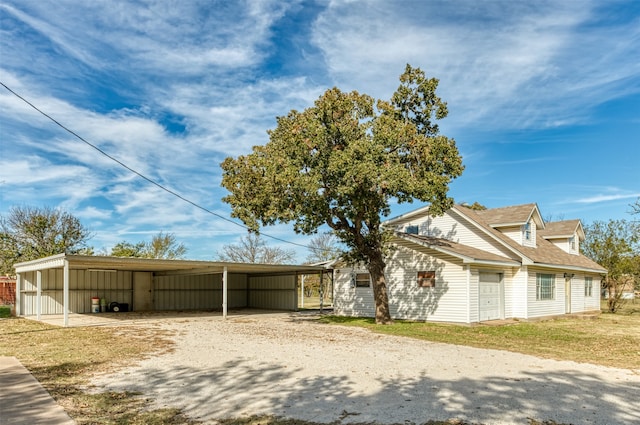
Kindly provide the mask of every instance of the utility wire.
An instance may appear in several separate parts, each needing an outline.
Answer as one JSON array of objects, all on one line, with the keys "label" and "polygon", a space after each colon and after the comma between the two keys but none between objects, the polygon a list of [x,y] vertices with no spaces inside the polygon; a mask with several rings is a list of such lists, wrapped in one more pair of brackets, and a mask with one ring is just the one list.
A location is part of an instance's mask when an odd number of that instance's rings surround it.
[{"label": "utility wire", "polygon": [[[40,109],[32,103],[6,85],[4,82],[0,81],[0,84],[8,91],[61,128],[114,162],[143,179],[149,183],[191,205],[209,214],[233,224],[246,230],[250,230],[248,226],[236,222],[230,219],[212,211],[206,208],[170,189],[132,168],[95,145],[91,143],[75,132],[64,125]],[[260,235],[285,243],[313,250],[321,250],[321,248],[313,247],[290,241],[260,232]]]}]

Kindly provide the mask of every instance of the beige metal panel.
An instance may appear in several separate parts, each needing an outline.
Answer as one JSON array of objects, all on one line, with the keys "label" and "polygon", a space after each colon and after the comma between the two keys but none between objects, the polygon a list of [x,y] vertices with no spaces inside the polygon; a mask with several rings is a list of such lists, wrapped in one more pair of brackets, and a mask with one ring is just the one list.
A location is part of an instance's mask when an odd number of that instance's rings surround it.
[{"label": "beige metal panel", "polygon": [[133,309],[136,311],[149,311],[153,310],[152,287],[153,275],[149,272],[133,272]]},{"label": "beige metal panel", "polygon": [[221,284],[221,275],[208,274],[204,275],[171,275],[155,276],[153,286],[154,304],[156,310],[191,310],[214,309],[220,308],[222,303]]},{"label": "beige metal panel", "polygon": [[297,275],[262,276],[250,276],[248,279],[248,307],[253,308],[288,310],[292,311],[297,309]]}]

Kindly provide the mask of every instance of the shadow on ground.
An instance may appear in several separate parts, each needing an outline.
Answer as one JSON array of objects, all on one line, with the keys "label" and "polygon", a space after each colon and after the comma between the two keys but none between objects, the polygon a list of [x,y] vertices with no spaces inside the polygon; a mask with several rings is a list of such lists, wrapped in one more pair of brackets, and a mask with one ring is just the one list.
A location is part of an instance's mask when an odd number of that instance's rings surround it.
[{"label": "shadow on ground", "polygon": [[214,366],[216,359],[211,359],[212,367],[192,368],[177,367],[170,371],[144,368],[128,382],[121,381],[112,388],[120,390],[137,390],[158,401],[159,407],[180,407],[193,419],[206,420],[262,414],[268,414],[320,422],[334,422],[423,423],[429,420],[463,419],[467,421],[491,424],[504,423],[514,424],[529,423],[529,418],[576,424],[625,424],[640,423],[640,385],[633,383],[606,383],[591,373],[530,371],[522,374],[522,378],[489,377],[481,381],[463,378],[443,381],[424,376],[388,379],[374,390],[356,390],[346,370],[344,376],[322,377],[320,371],[317,375],[300,378],[301,373],[310,373],[312,366],[303,371],[268,363],[252,364],[239,359]]}]

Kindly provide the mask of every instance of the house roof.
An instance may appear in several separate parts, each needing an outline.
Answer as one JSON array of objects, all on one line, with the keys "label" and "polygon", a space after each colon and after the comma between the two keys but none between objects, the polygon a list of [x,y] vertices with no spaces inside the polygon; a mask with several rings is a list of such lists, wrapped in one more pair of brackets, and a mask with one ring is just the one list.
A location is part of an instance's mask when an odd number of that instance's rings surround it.
[{"label": "house roof", "polygon": [[[454,210],[482,228],[489,234],[512,250],[522,256],[524,260],[528,259],[535,264],[545,266],[561,266],[570,269],[577,269],[602,273],[606,273],[606,269],[582,254],[569,254],[545,239],[538,233],[536,239],[536,248],[523,246],[498,230],[487,220],[495,221],[495,215],[491,214],[491,210],[479,211],[475,211],[466,207],[455,205]],[[516,217],[516,210],[520,215],[525,210],[524,206],[519,206],[515,207],[506,207],[513,212],[504,213],[499,211],[498,217],[507,217],[513,213],[512,217]],[[527,209],[528,207],[536,204],[527,204]],[[505,208],[500,208],[497,210],[505,210]]]},{"label": "house roof", "polygon": [[400,238],[443,253],[448,254],[461,259],[466,263],[498,263],[506,265],[519,265],[520,263],[509,258],[491,253],[483,250],[451,241],[446,239],[398,232],[395,235]]},{"label": "house roof", "polygon": [[[484,221],[492,227],[498,227],[522,225],[526,223],[532,218],[533,218],[539,227],[544,228],[545,226],[536,203],[534,203],[520,205],[503,207],[476,211],[477,214],[484,219]],[[468,209],[470,208],[464,207],[462,207]]]},{"label": "house roof", "polygon": [[568,238],[573,236],[577,232],[580,240],[584,240],[585,237],[580,220],[576,219],[574,220],[568,220],[546,223],[545,229],[539,230],[539,234],[545,239],[564,238]]}]

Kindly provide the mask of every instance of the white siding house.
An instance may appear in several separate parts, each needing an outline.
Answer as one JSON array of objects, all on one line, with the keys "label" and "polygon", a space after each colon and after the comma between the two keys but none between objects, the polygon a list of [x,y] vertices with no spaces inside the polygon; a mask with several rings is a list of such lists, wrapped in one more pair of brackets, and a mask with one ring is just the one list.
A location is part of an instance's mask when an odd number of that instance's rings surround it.
[{"label": "white siding house", "polygon": [[[385,222],[384,226],[394,231],[391,254],[385,260],[390,313],[393,318],[413,320],[470,323],[509,318],[525,319],[599,310],[599,294],[600,280],[607,270],[579,253],[579,242],[584,239],[584,232],[578,220],[545,224],[535,203],[517,206],[476,211],[458,204],[439,217],[430,217],[428,208],[422,208]],[[376,311],[367,271],[364,267],[343,264],[334,268],[334,312],[340,315],[373,317]]]}]

